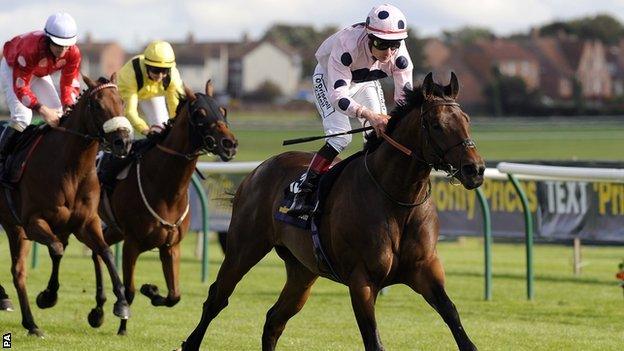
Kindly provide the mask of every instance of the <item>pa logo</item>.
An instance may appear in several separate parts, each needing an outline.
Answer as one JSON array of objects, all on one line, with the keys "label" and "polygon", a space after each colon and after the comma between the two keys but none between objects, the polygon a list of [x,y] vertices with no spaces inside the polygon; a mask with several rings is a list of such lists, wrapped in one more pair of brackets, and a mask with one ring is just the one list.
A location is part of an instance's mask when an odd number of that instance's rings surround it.
[{"label": "pa logo", "polygon": [[5,349],[10,349],[11,347],[11,333],[5,333],[7,334],[3,334],[2,341],[2,348]]}]

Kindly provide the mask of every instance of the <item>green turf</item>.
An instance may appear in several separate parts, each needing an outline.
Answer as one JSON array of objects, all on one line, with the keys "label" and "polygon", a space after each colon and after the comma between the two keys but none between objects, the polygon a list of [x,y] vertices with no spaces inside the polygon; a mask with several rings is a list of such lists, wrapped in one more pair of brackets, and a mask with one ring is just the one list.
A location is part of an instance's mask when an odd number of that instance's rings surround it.
[{"label": "green turf", "polygon": [[[484,159],[500,160],[624,160],[624,120],[594,120],[588,117],[587,119],[562,119],[556,120],[540,119],[476,119],[473,123],[473,137]],[[231,113],[232,129],[239,139],[239,152],[235,160],[240,161],[248,161],[263,160],[277,153],[292,150],[315,151],[322,145],[322,141],[293,145],[286,147],[280,146],[283,140],[323,134],[321,122],[313,113],[294,113],[282,112],[275,114],[265,113],[245,113],[238,115]],[[340,155],[344,157],[362,148],[362,138],[358,135],[354,135],[352,144]]]},{"label": "green turf", "polygon": [[[524,249],[522,245],[494,244],[494,300],[489,302],[483,301],[482,244],[477,238],[464,241],[439,243],[439,252],[447,271],[447,290],[457,307],[467,332],[480,350],[620,350],[624,342],[624,333],[621,322],[624,318],[624,296],[614,277],[618,263],[624,256],[624,249],[609,247],[583,247],[583,259],[587,263],[580,278],[572,275],[570,246],[537,245],[535,251],[535,301],[526,301],[523,261]],[[173,308],[154,308],[143,295],[138,295],[132,307],[132,316],[128,324],[130,334],[122,338],[115,335],[118,322],[111,312],[113,299],[108,278],[106,282],[108,297],[105,324],[99,329],[91,329],[85,319],[94,302],[94,285],[93,270],[90,258],[83,255],[79,243],[72,241],[61,266],[59,300],[56,307],[46,310],[39,310],[34,303],[35,296],[46,284],[50,267],[45,249],[40,251],[40,267],[30,271],[28,285],[36,321],[46,334],[45,340],[28,337],[20,324],[20,311],[0,313],[0,333],[12,332],[14,350],[172,350],[193,329],[198,320],[208,285],[200,283],[200,262],[193,257],[194,234],[184,241],[181,284],[183,295],[181,302]],[[258,350],[266,311],[276,300],[285,278],[283,266],[275,254],[271,253],[244,278],[230,300],[230,304],[209,327],[202,350]],[[305,308],[290,321],[278,345],[280,350],[357,350],[362,348],[346,287],[321,278],[316,284]],[[377,304],[377,315],[381,337],[388,350],[456,350],[451,334],[439,316],[417,295],[404,286],[392,286],[387,295],[380,297]],[[156,252],[148,252],[141,257],[137,269],[137,284],[156,283],[163,289],[164,284]],[[0,262],[2,282],[17,305],[17,301],[10,279],[6,236],[0,237]],[[210,282],[214,278],[222,257],[218,247],[213,243],[210,247]]]}]

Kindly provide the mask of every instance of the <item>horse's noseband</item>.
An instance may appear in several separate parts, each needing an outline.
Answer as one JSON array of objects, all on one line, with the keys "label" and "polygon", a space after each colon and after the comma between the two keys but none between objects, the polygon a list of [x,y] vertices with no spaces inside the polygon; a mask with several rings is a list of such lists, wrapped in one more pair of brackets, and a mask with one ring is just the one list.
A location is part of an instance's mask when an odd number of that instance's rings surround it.
[{"label": "horse's noseband", "polygon": [[446,157],[450,151],[458,147],[462,147],[467,149],[476,148],[476,144],[473,139],[469,138],[463,139],[458,143],[449,147],[446,149],[442,149],[435,141],[431,134],[429,123],[426,122],[426,118],[434,107],[442,106],[461,107],[457,102],[445,100],[436,100],[427,105],[426,101],[421,108],[421,117],[422,129],[426,131],[426,137],[425,141],[431,146],[434,152],[435,156],[438,160],[432,163],[433,168],[437,170],[445,170],[451,175],[455,175],[459,170],[455,169],[446,159]]},{"label": "horse's noseband", "polygon": [[[189,103],[189,125],[191,137],[191,141],[200,139],[199,145],[195,146],[198,150],[203,150],[206,152],[214,152],[218,145],[216,138],[212,134],[213,130],[218,126],[219,122],[224,122],[227,126],[227,120],[216,103],[214,99],[204,94],[196,93],[196,99],[191,103]],[[202,109],[206,112],[206,116],[198,111]]]}]

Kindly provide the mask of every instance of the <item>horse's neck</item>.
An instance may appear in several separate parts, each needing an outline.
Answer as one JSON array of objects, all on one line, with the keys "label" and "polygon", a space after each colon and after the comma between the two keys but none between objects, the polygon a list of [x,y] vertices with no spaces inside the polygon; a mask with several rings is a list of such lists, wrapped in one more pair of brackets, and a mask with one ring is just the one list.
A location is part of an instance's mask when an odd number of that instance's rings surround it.
[{"label": "horse's neck", "polygon": [[[373,175],[386,192],[392,196],[398,201],[412,203],[422,200],[427,189],[431,167],[414,157],[408,156],[404,153],[388,143],[389,142],[383,142],[374,153],[369,156],[368,163],[368,167]],[[399,128],[392,136],[399,143],[405,145],[410,145],[411,153],[420,154],[419,146],[413,146],[408,142],[410,139],[408,135],[401,135]],[[417,142],[413,145],[421,145],[421,143]]]},{"label": "horse's neck", "polygon": [[[151,184],[157,188],[163,199],[168,202],[174,202],[186,194],[191,177],[195,169],[197,158],[189,160],[178,155],[173,155],[155,147],[144,157],[145,161],[140,164],[145,167],[145,171],[150,173]],[[183,120],[177,120],[169,133],[161,143],[165,147],[180,153],[189,154],[193,151],[190,147],[188,140],[188,125]]]},{"label": "horse's neck", "polygon": [[[54,158],[65,161],[70,168],[81,169],[90,169],[84,166],[90,165],[94,163],[99,147],[99,143],[93,140],[87,139],[81,136],[62,131],[56,131],[51,135],[50,142],[56,145],[50,147],[59,157]],[[76,132],[85,135],[89,134],[87,123],[87,118],[92,117],[87,115],[86,110],[86,105],[84,101],[79,101],[72,111],[70,111],[62,127],[70,131]]]}]

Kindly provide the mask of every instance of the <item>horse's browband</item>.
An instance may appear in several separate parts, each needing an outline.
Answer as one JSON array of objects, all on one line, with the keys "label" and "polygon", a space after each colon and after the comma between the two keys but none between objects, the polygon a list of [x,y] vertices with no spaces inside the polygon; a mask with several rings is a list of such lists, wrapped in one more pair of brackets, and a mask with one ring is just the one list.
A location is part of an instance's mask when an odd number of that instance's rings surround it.
[{"label": "horse's browband", "polygon": [[117,89],[117,85],[116,85],[112,83],[106,83],[93,88],[89,94],[90,98],[92,96],[99,91],[104,89],[107,88],[113,88]]},{"label": "horse's browband", "polygon": [[[442,101],[438,100],[433,102],[421,111],[421,116],[422,116],[427,113],[431,109],[438,106],[447,106],[460,107],[460,104],[456,102],[450,101]],[[425,105],[425,103],[423,103],[423,108]]]}]

